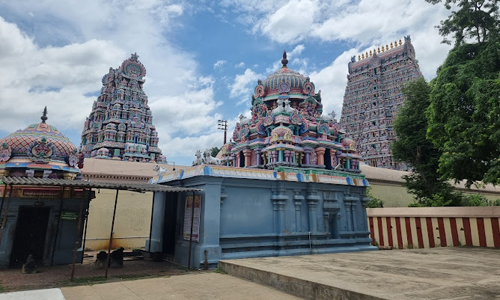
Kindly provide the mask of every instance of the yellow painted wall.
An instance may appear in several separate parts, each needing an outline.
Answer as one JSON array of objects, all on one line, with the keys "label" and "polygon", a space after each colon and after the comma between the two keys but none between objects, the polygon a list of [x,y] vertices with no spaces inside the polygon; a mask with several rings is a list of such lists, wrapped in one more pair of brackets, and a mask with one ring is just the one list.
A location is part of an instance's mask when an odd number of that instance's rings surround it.
[{"label": "yellow painted wall", "polygon": [[[120,247],[129,248],[142,248],[149,237],[150,222],[153,193],[140,193],[125,191],[119,191],[114,229],[112,250]],[[109,240],[116,190],[101,189],[96,191],[96,198],[91,201],[89,211],[89,215],[87,232],[86,249],[95,250],[107,249]]]},{"label": "yellow painted wall", "polygon": [[382,200],[384,207],[406,207],[414,201],[412,195],[408,194],[405,187],[398,185],[388,184],[370,183],[371,190],[370,193],[375,197]]}]

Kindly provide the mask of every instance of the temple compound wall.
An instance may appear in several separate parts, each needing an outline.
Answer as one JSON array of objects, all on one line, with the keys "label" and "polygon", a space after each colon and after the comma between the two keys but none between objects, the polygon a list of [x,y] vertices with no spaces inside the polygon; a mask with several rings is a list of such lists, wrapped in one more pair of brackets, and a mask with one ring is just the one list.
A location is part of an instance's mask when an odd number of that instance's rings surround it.
[{"label": "temple compound wall", "polygon": [[[155,176],[150,183],[167,183],[172,186],[192,187],[203,189],[195,197],[199,197],[200,216],[198,222],[195,216],[193,238],[197,239],[193,244],[191,261],[193,267],[202,267],[205,262],[205,249],[209,265],[214,266],[221,259],[269,256],[296,255],[371,250],[369,234],[364,204],[369,200],[365,195],[365,190],[368,183],[361,175],[348,176],[344,171],[334,175],[326,175],[303,172],[283,172],[270,170],[201,165],[187,169]],[[164,194],[155,194],[152,239],[145,242],[147,251],[169,253],[174,261],[184,265],[188,264],[189,240],[190,205],[186,205],[186,199],[193,196],[189,194],[182,194],[177,197],[168,196]]]},{"label": "temple compound wall", "polygon": [[406,170],[406,164],[395,162],[390,151],[390,143],[396,139],[392,124],[404,100],[402,89],[405,84],[422,76],[415,55],[415,50],[408,35],[404,40],[404,44],[400,40],[390,44],[361,55],[356,59],[354,55],[348,65],[347,85],[345,92],[340,123],[346,133],[346,137],[354,140],[357,151],[369,166]]}]

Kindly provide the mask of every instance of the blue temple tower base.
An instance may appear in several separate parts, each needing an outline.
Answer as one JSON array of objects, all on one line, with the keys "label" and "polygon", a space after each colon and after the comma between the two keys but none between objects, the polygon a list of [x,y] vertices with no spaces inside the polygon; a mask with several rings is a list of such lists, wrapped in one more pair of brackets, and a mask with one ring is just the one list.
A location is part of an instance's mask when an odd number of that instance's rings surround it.
[{"label": "blue temple tower base", "polygon": [[[369,184],[362,174],[341,171],[283,167],[271,170],[210,165],[200,165],[186,169],[157,175],[149,183],[166,184],[173,186],[197,188],[203,190],[194,196],[200,200],[200,204],[195,203],[196,212],[199,212],[199,220],[195,212],[191,259],[191,267],[202,268],[206,262],[213,268],[222,259],[313,254],[375,250],[371,245],[365,207],[369,199],[366,195],[366,188]],[[165,194],[157,194],[155,198],[151,241],[146,240],[146,250],[152,252],[162,252],[169,255],[174,262],[188,266],[189,234],[191,215],[191,206],[186,204],[186,199],[190,200],[193,195],[180,193],[178,197]]]}]

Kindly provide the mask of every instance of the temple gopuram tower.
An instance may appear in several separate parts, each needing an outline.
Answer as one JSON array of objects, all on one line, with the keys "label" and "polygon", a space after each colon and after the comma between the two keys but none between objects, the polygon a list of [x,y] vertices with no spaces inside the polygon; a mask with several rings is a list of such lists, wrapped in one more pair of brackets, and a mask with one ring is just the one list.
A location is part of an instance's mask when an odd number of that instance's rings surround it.
[{"label": "temple gopuram tower", "polygon": [[145,81],[146,69],[138,59],[138,54],[132,54],[130,58],[124,61],[118,69],[110,68],[108,73],[102,79],[101,93],[93,104],[92,110],[85,122],[82,134],[82,151],[86,157],[143,162],[158,162],[164,160],[158,145],[158,134],[152,122],[153,117],[148,103],[148,99],[143,90],[143,85]]},{"label": "temple gopuram tower", "polygon": [[251,120],[240,115],[240,121],[236,125],[232,138],[233,142],[227,144],[222,147],[222,160],[225,165],[237,167],[274,169],[278,168],[304,168],[332,170],[359,173],[359,156],[355,151],[354,140],[346,138],[343,130],[333,115],[322,115],[323,109],[320,91],[315,91],[315,86],[310,78],[288,68],[286,52],[283,53],[282,67],[263,81],[259,80],[252,96],[252,115]]},{"label": "temple gopuram tower", "polygon": [[400,40],[370,51],[352,58],[348,65],[347,86],[345,92],[340,124],[346,132],[346,136],[354,140],[358,151],[368,165],[379,167],[395,169],[406,169],[406,164],[394,162],[390,151],[390,143],[397,138],[391,124],[395,118],[399,108],[403,103],[404,97],[401,90],[406,83],[422,76],[415,55],[415,50],[411,42],[410,35],[404,38],[404,43]]}]

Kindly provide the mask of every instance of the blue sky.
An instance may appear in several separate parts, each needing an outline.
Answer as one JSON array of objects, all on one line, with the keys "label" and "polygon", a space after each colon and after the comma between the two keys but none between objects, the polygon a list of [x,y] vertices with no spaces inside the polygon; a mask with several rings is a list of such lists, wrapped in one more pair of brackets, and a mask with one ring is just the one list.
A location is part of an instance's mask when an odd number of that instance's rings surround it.
[{"label": "blue sky", "polygon": [[146,82],[144,86],[159,134],[161,147],[168,160],[177,164],[190,164],[197,149],[201,150],[222,144],[223,134],[217,127],[217,119],[228,119],[230,137],[239,114],[249,114],[251,95],[258,79],[264,79],[279,68],[283,49],[289,53],[289,67],[310,77],[322,94],[326,113],[335,110],[339,118],[346,81],[347,64],[352,56],[411,35],[422,72],[427,80],[432,79],[450,47],[440,43],[441,38],[434,27],[449,14],[443,7],[429,4],[423,0],[366,0],[359,1],[285,0],[222,0],[218,1],[102,0],[71,1],[67,0],[30,0],[16,1],[0,0],[0,103],[2,110],[0,121],[0,137],[39,121],[44,106],[49,107],[48,123],[57,127],[78,146],[83,124],[101,87],[101,79],[110,67],[116,68],[135,51],[147,70]]}]

